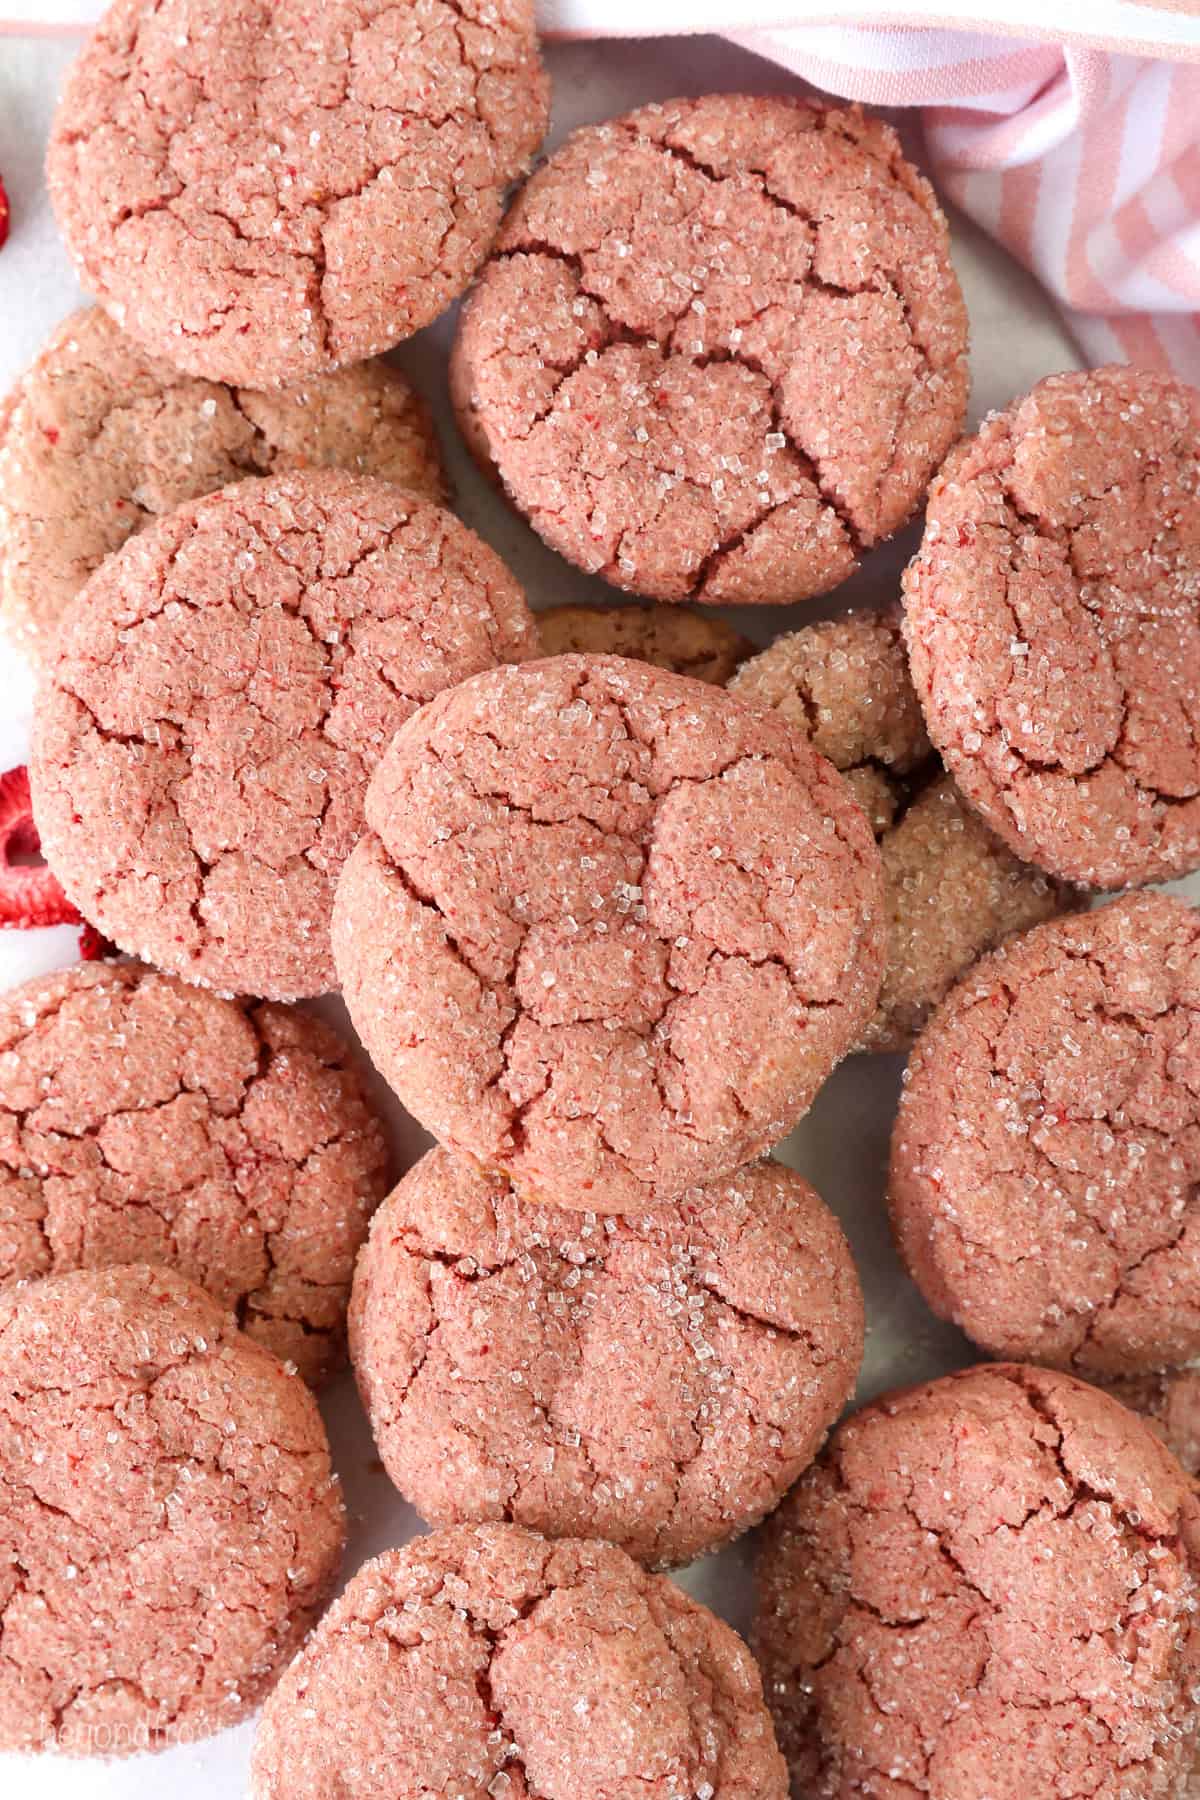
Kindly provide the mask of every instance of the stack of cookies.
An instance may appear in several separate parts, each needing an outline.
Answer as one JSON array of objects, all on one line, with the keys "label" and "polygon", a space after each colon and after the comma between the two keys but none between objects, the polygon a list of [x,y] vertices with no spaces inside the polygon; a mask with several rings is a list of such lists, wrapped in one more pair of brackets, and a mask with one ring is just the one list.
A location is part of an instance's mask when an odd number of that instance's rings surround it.
[{"label": "stack of cookies", "polygon": [[[116,0],[72,71],[49,147],[48,182],[68,249],[98,305],[65,321],[0,411],[0,618],[40,671],[30,768],[34,825],[53,875],[113,952],[0,1000],[0,1748],[84,1754],[167,1747],[220,1730],[264,1703],[251,1771],[258,1800],[447,1796],[699,1800],[1137,1796],[1182,1792],[1200,1737],[1200,1132],[1200,919],[1178,898],[1138,889],[1200,867],[1200,396],[1153,372],[1116,367],[1052,377],[965,441],[967,323],[939,203],[883,121],[802,99],[716,95],[650,107],[573,135],[515,191],[547,129],[548,95],[527,0]],[[997,1360],[875,1402],[836,1426],[858,1380],[867,1321],[848,1242],[814,1188],[772,1156],[844,1057],[912,1049],[894,1132],[889,1204],[899,1254],[931,1307]],[[637,602],[543,608],[453,511],[428,411],[383,355],[472,285],[445,380],[475,461],[550,548]],[[345,1511],[315,1398],[348,1353],[384,1468],[433,1532],[362,1566],[333,1606]],[[924,505],[924,536],[900,595],[754,643],[700,606],[783,607],[829,594]],[[763,1523],[754,1650],[663,1575]],[[437,1146],[399,1172],[353,1046],[302,1004],[335,989],[380,1077]]]}]

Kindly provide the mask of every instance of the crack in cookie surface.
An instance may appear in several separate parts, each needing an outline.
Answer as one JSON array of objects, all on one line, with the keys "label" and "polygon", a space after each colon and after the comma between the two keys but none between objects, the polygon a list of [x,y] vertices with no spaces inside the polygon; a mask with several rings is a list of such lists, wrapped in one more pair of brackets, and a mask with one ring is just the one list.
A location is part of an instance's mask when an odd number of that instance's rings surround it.
[{"label": "crack in cookie surface", "polygon": [[330,1590],[343,1546],[343,1514],[319,1412],[300,1380],[235,1330],[232,1315],[194,1285],[164,1270],[131,1267],[64,1274],[0,1295],[0,1524],[6,1552],[0,1591],[0,1738],[7,1748],[119,1752],[209,1734],[252,1710],[303,1636]]},{"label": "crack in cookie surface", "polygon": [[1192,1360],[1200,1348],[1200,920],[1187,904],[1164,895],[1143,893],[1042,927],[1012,941],[963,980],[918,1042],[895,1128],[889,1198],[900,1250],[931,1305],[995,1353],[1055,1362],[1103,1377],[1124,1375]]},{"label": "crack in cookie surface", "polygon": [[670,1583],[643,1570],[612,1546],[568,1540],[553,1545],[510,1526],[447,1528],[374,1560],[359,1572],[280,1684],[264,1713],[251,1767],[254,1800],[336,1800],[348,1771],[362,1799],[428,1787],[432,1769],[446,1790],[476,1800],[510,1786],[533,1800],[583,1800],[599,1791],[622,1800],[681,1793],[707,1793],[715,1800],[784,1800],[786,1781],[752,1661],[735,1634]]},{"label": "crack in cookie surface", "polygon": [[494,254],[466,308],[452,367],[452,386],[465,433],[479,458],[496,466],[516,504],[555,549],[616,584],[666,600],[766,602],[801,599],[830,588],[852,571],[859,551],[902,524],[957,431],[965,402],[965,316],[947,253],[946,225],[929,188],[903,160],[891,130],[858,114],[775,99],[721,96],[654,107],[575,134],[528,183],[507,218]]},{"label": "crack in cookie surface", "polygon": [[953,454],[932,492],[922,550],[906,574],[906,622],[914,677],[935,741],[967,796],[1016,852],[1068,879],[1108,888],[1180,875],[1200,863],[1200,610],[1197,598],[1200,527],[1200,406],[1191,390],[1149,371],[1113,367],[1050,378]]},{"label": "crack in cookie surface", "polygon": [[1107,1397],[1068,1377],[1010,1364],[965,1372],[878,1402],[847,1422],[768,1528],[760,1562],[757,1637],[767,1693],[798,1792],[825,1800],[861,1791],[964,1800],[1030,1787],[1100,1800],[1178,1792],[1194,1752],[1196,1724],[1192,1693],[1200,1650],[1195,1623],[1200,1514],[1187,1479],[1142,1424]]},{"label": "crack in cookie surface", "polygon": [[313,1015],[272,1005],[239,1006],[143,968],[92,964],[28,984],[0,1002],[0,1282],[9,1283],[84,1266],[148,1261],[174,1267],[235,1310],[240,1326],[316,1384],[341,1360],[353,1263],[371,1213],[385,1192],[387,1149],[344,1044]]},{"label": "crack in cookie surface", "polygon": [[435,317],[465,286],[497,228],[503,191],[525,166],[546,128],[548,94],[526,0],[484,6],[476,0],[331,0],[316,12],[299,0],[170,0],[148,10],[137,0],[116,0],[71,73],[51,138],[47,175],[61,227],[86,282],[133,337],[194,373],[262,388],[375,355]]},{"label": "crack in cookie surface", "polygon": [[536,629],[520,590],[494,553],[445,511],[389,485],[331,471],[312,471],[239,484],[177,510],[131,541],[99,570],[73,608],[36,710],[33,767],[36,811],[47,858],[106,933],[125,950],[212,986],[282,998],[316,994],[333,984],[328,923],[335,877],[360,828],[362,798],[371,769],[398,725],[437,690],[496,662],[537,653]]},{"label": "crack in cookie surface", "polygon": [[833,1219],[800,1177],[772,1162],[753,1166],[652,1214],[615,1219],[523,1204],[508,1184],[435,1150],[404,1179],[378,1217],[356,1271],[351,1332],[356,1373],[385,1464],[402,1493],[434,1524],[500,1517],[552,1536],[602,1537],[650,1564],[682,1564],[741,1533],[771,1508],[807,1463],[852,1389],[861,1355],[862,1308],[852,1261]]},{"label": "crack in cookie surface", "polygon": [[378,1065],[442,1142],[512,1176],[521,1192],[600,1211],[640,1210],[743,1163],[783,1136],[851,1040],[872,1001],[879,970],[879,868],[869,831],[832,770],[785,726],[697,683],[621,659],[562,657],[461,685],[398,735],[368,794],[368,831],[346,868],[334,917],[338,959],[348,1005]]}]

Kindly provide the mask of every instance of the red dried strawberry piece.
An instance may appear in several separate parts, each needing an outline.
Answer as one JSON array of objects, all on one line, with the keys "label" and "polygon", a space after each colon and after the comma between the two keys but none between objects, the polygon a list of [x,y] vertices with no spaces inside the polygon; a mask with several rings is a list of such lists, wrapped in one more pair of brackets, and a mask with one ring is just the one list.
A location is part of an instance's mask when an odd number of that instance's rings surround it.
[{"label": "red dried strawberry piece", "polygon": [[0,178],[0,247],[2,247],[9,235],[11,212],[7,194],[2,178]]},{"label": "red dried strawberry piece", "polygon": [[82,961],[104,960],[117,955],[117,947],[109,940],[93,925],[85,921],[82,925],[79,938],[80,956]]},{"label": "red dried strawberry piece", "polygon": [[22,929],[82,922],[81,915],[66,897],[59,881],[46,864],[39,861],[40,841],[32,812],[28,771],[24,764],[0,776],[0,927]]}]

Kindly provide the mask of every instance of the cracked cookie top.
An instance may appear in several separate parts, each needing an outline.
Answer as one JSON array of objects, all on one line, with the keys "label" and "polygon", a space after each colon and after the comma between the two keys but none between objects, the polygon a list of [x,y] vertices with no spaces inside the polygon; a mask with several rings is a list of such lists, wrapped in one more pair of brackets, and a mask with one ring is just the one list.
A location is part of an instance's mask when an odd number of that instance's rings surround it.
[{"label": "cracked cookie top", "polygon": [[344,1539],[343,1510],[318,1409],[301,1380],[236,1330],[233,1315],[193,1284],[166,1270],[133,1266],[59,1274],[0,1295],[0,1748],[107,1755],[189,1741],[235,1723],[253,1710],[310,1627],[337,1574]]},{"label": "cracked cookie top", "polygon": [[433,1524],[503,1518],[550,1536],[602,1537],[650,1564],[682,1564],[741,1534],[773,1507],[809,1461],[854,1388],[864,1340],[862,1299],[848,1246],[833,1216],[801,1176],[775,1162],[761,1162],[645,1215],[614,1218],[521,1203],[508,1183],[435,1149],[411,1170],[378,1213],[356,1269],[351,1320],[353,1362],[380,1454],[400,1492]]},{"label": "cracked cookie top", "polygon": [[1051,377],[953,453],[931,493],[922,548],[906,574],[906,627],[914,679],[934,742],[966,795],[1017,854],[1066,879],[1106,888],[1166,879],[1200,864],[1200,394],[1162,375],[1121,365]]},{"label": "cracked cookie top", "polygon": [[26,653],[47,661],[54,632],[70,601],[102,560],[153,519],[184,502],[242,477],[308,467],[334,466],[387,479],[437,501],[445,495],[439,455],[429,412],[401,374],[382,361],[366,362],[279,393],[261,393],[185,377],[164,359],[147,355],[97,307],[68,316],[0,408],[0,617]]},{"label": "cracked cookie top", "polygon": [[871,823],[881,850],[886,890],[888,954],[878,1008],[861,1048],[885,1051],[905,1048],[958,977],[1005,936],[1055,915],[1072,902],[1073,890],[1019,861],[966,803],[932,750],[908,669],[898,607],[883,607],[813,624],[781,637],[738,669],[728,689],[747,702],[775,708],[840,770]]},{"label": "cracked cookie top", "polygon": [[1062,918],[1015,937],[963,979],[934,1016],[913,1052],[894,1130],[889,1200],[899,1250],[930,1305],[992,1353],[1026,1357],[1108,1377],[1185,1362],[1200,1355],[1200,915],[1177,898],[1151,892],[1122,898],[1095,912]]},{"label": "cracked cookie top", "polygon": [[506,187],[525,167],[547,127],[548,87],[538,59],[530,0],[326,0],[317,8],[301,0],[115,0],[69,74],[51,135],[46,171],[57,218],[83,283],[140,345],[193,374],[261,389],[375,355],[430,321],[461,292],[494,238]]},{"label": "cracked cookie top", "polygon": [[252,1758],[253,1800],[409,1800],[434,1792],[475,1800],[506,1794],[550,1800],[661,1800],[686,1795],[715,1800],[786,1800],[787,1782],[752,1657],[733,1631],[664,1577],[648,1574],[612,1545],[572,1540],[549,1543],[510,1525],[447,1528],[379,1556],[359,1570],[282,1679],[263,1711]]},{"label": "cracked cookie top", "polygon": [[464,313],[450,372],[457,410],[476,457],[496,468],[515,504],[548,543],[574,563],[634,592],[669,601],[788,603],[827,591],[853,571],[860,551],[905,523],[961,426],[967,391],[965,307],[949,259],[947,226],[930,187],[903,158],[891,128],[853,108],[826,108],[791,98],[720,95],[646,107],[608,124],[575,132],[521,190]]},{"label": "cracked cookie top", "polygon": [[517,584],[494,553],[449,513],[386,482],[316,470],[239,483],[176,509],[109,556],[72,605],[35,708],[31,775],[43,853],[85,916],[126,952],[216,989],[284,1000],[319,993],[335,984],[328,930],[335,876],[360,830],[367,778],[398,725],[437,691],[497,662],[537,654],[536,628]]},{"label": "cracked cookie top", "polygon": [[266,1003],[247,1007],[135,965],[90,963],[28,983],[0,1000],[0,1284],[77,1268],[139,1262],[170,1265],[235,1310],[241,1328],[316,1382],[342,1359],[345,1315],[356,1253],[386,1186],[386,1146],[344,1042],[310,1012]]},{"label": "cracked cookie top", "polygon": [[978,1367],[880,1401],[848,1420],[767,1527],[760,1555],[755,1643],[795,1794],[818,1800],[865,1794],[920,1800],[1016,1800],[1023,1794],[1078,1796],[1078,1800],[1132,1800],[1181,1793],[1195,1753],[1200,1509],[1187,1477],[1143,1423],[1112,1399],[1068,1376],[1016,1365]]},{"label": "cracked cookie top", "polygon": [[566,656],[488,672],[444,693],[401,728],[370,783],[367,826],[340,879],[334,922],[335,953],[347,1006],[374,1061],[404,1103],[446,1147],[509,1175],[523,1197],[599,1212],[642,1211],[752,1160],[787,1134],[868,1020],[877,997],[883,953],[879,859],[868,825],[835,771],[784,722],[691,679],[618,658]]}]

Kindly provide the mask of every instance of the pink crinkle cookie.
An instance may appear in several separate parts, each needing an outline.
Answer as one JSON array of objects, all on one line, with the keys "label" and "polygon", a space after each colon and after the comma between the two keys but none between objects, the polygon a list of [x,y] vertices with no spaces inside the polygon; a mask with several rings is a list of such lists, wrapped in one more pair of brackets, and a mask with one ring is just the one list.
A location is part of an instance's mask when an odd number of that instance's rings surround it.
[{"label": "pink crinkle cookie", "polygon": [[334,985],[328,930],[335,876],[360,831],[367,777],[399,724],[437,691],[499,661],[537,653],[536,628],[517,584],[494,553],[451,514],[390,484],[325,469],[241,482],[178,509],[129,541],[97,570],[68,612],[35,712],[31,771],[35,813],[45,856],[86,918],[129,954],[218,989],[282,1000],[314,995]]},{"label": "pink crinkle cookie", "polygon": [[1033,1358],[1107,1376],[1154,1369],[1200,1356],[1200,915],[1179,899],[1149,892],[1043,925],[1010,940],[961,981],[930,1021],[911,1058],[893,1137],[889,1201],[898,1248],[929,1304],[992,1353]]},{"label": "pink crinkle cookie", "polygon": [[1162,879],[1200,866],[1200,506],[1200,394],[1162,375],[1121,365],[1051,377],[954,452],[932,490],[922,548],[906,574],[906,628],[915,682],[933,739],[963,792],[1018,855],[1064,878],[1107,889]]},{"label": "pink crinkle cookie", "polygon": [[376,1558],[360,1569],[284,1676],[263,1712],[253,1752],[250,1793],[259,1800],[414,1800],[419,1796],[541,1796],[549,1800],[668,1800],[670,1796],[703,1796],[707,1800],[786,1800],[787,1782],[753,1659],[734,1632],[664,1577],[648,1574],[614,1546],[575,1539],[551,1543],[509,1525],[443,1529]]},{"label": "pink crinkle cookie", "polygon": [[329,465],[387,479],[438,501],[446,491],[429,410],[398,371],[378,359],[312,379],[298,387],[266,394],[182,376],[173,366],[140,350],[99,308],[87,308],[66,318],[0,408],[0,618],[28,654],[47,661],[57,625],[69,603],[103,559],[149,522],[185,501],[243,477]]},{"label": "pink crinkle cookie", "polygon": [[761,1162],[644,1216],[616,1219],[521,1203],[507,1183],[435,1149],[411,1170],[376,1217],[355,1273],[351,1329],[355,1372],[384,1463],[402,1493],[434,1524],[503,1518],[549,1535],[601,1537],[649,1564],[681,1564],[737,1536],[772,1508],[810,1460],[853,1389],[863,1350],[863,1303],[847,1244],[832,1214],[799,1175],[775,1162]]},{"label": "pink crinkle cookie", "polygon": [[837,773],[783,721],[692,679],[615,657],[566,656],[488,672],[437,698],[400,730],[370,783],[366,830],[340,879],[334,921],[335,950],[346,1003],[372,1058],[405,1104],[446,1147],[510,1176],[523,1197],[598,1212],[642,1211],[741,1166],[787,1134],[872,1014],[883,968],[882,874],[871,831]]},{"label": "pink crinkle cookie", "polygon": [[465,436],[480,461],[497,469],[515,505],[555,550],[620,587],[667,601],[786,603],[826,592],[853,571],[860,552],[906,522],[962,425],[967,391],[966,314],[950,260],[947,225],[930,186],[903,157],[891,127],[852,108],[826,107],[795,98],[734,95],[675,100],[576,132],[521,190],[464,313],[452,365],[452,389]]},{"label": "pink crinkle cookie", "polygon": [[0,1748],[114,1755],[190,1742],[237,1722],[255,1708],[312,1625],[337,1575],[344,1537],[343,1508],[320,1415],[302,1380],[236,1330],[232,1313],[173,1272],[137,1265],[59,1275],[0,1293]]},{"label": "pink crinkle cookie", "polygon": [[80,1267],[147,1262],[172,1266],[235,1310],[241,1327],[316,1383],[343,1360],[345,1316],[355,1258],[372,1212],[386,1191],[387,1148],[346,1045],[312,1013],[268,1003],[245,1006],[136,965],[89,963],[30,982],[0,1000],[0,1284]]},{"label": "pink crinkle cookie", "polygon": [[980,1366],[880,1401],[848,1420],[767,1527],[760,1557],[756,1648],[795,1793],[807,1800],[1024,1800],[1028,1796],[1131,1800],[1182,1795],[1195,1751],[1200,1647],[1200,1506],[1187,1477],[1144,1424],[1111,1398],[1068,1376],[1012,1364]]},{"label": "pink crinkle cookie", "polygon": [[529,0],[285,0],[115,0],[69,74],[51,135],[46,169],[55,212],[83,283],[136,342],[191,374],[259,388],[287,383],[374,355],[428,323],[462,291],[495,237],[505,189],[526,165],[547,127],[548,87],[538,58]]}]

